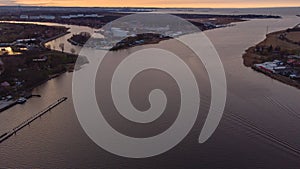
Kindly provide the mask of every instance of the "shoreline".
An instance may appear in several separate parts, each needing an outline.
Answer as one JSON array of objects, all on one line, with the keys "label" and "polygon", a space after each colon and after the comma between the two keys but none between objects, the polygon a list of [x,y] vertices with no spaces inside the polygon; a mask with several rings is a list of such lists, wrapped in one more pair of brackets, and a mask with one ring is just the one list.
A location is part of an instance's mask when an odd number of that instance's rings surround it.
[{"label": "shoreline", "polygon": [[297,25],[293,28],[289,28],[285,30],[278,31],[267,34],[265,39],[259,43],[247,49],[243,55],[243,62],[244,66],[253,68],[253,70],[261,73],[284,84],[300,89],[300,81],[299,77],[300,73],[300,68],[298,64],[300,61],[300,44],[295,42],[290,39],[296,38],[300,38],[300,32],[299,25]]},{"label": "shoreline", "polygon": [[261,69],[258,68],[254,66],[250,67],[255,71],[262,73],[267,76],[282,83],[283,83],[292,87],[294,87],[298,89],[300,89],[300,83],[296,82],[296,81],[284,76],[279,75],[270,73]]},{"label": "shoreline", "polygon": [[64,33],[62,33],[60,34],[55,36],[42,41],[41,43],[40,41],[40,46],[45,49],[46,49],[45,44],[49,42],[64,36],[71,33],[72,32],[68,31]]},{"label": "shoreline", "polygon": [[[32,93],[32,90],[43,84],[44,84],[50,80],[55,78],[65,73],[70,70],[70,64],[72,63],[61,63],[59,64],[66,67],[60,71],[53,74],[49,72],[48,76],[45,80],[37,81],[31,85],[22,89],[19,89],[15,91],[12,91],[3,96],[1,100],[0,101],[0,113],[1,113],[10,108],[18,104],[25,104],[27,100],[34,96],[41,97],[40,95],[36,95]],[[57,53],[58,54],[61,52],[53,50],[47,48],[45,45],[47,43],[54,40],[64,36],[70,33],[69,28],[65,27],[63,28],[67,29],[63,33],[59,33],[53,36],[36,43],[37,46],[39,46],[39,53],[42,54],[54,52],[53,54]],[[28,57],[25,55],[32,55],[32,53],[23,53],[24,57]],[[70,56],[77,57],[77,55],[64,53]],[[25,99],[21,101],[18,100],[22,98],[22,99]],[[5,95],[6,99],[3,99]],[[28,23],[29,25],[33,23]],[[14,56],[17,57],[19,56]]]},{"label": "shoreline", "polygon": [[[58,73],[52,76],[45,80],[39,82],[35,84],[29,88],[21,92],[23,92],[27,94],[23,97],[27,99],[27,100],[35,96],[38,97],[42,97],[41,95],[37,95],[32,93],[32,90],[38,87],[55,78],[58,77],[67,72],[68,71],[64,71],[59,73]],[[14,106],[20,104],[16,101],[19,99],[14,99],[12,100],[5,101],[1,100],[0,103],[0,113],[1,113],[10,108]],[[22,104],[26,104],[26,102],[24,103],[20,103]],[[4,106],[1,105],[4,104]]]}]

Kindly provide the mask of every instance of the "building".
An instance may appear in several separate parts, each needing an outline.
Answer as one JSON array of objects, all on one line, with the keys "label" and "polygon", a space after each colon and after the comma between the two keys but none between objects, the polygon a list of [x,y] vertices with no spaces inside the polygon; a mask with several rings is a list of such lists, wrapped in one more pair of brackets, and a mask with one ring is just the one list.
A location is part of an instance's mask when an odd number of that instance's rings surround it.
[{"label": "building", "polygon": [[71,19],[71,16],[61,16],[62,19]]},{"label": "building", "polygon": [[289,59],[300,59],[300,56],[298,55],[290,55],[286,57]]},{"label": "building", "polygon": [[20,15],[20,19],[28,19],[30,17],[27,15]]},{"label": "building", "polygon": [[29,19],[36,20],[41,19],[41,17],[39,16],[29,16]]},{"label": "building", "polygon": [[287,67],[283,66],[283,62],[278,60],[274,60],[273,62],[266,62],[261,64],[257,64],[253,65],[257,68],[258,68],[263,71],[271,73],[277,73],[277,71],[281,71],[287,69],[285,68]]},{"label": "building", "polygon": [[168,25],[165,27],[145,27],[142,29],[149,31],[158,32],[162,32],[169,31],[170,30],[170,26]]},{"label": "building", "polygon": [[47,15],[41,15],[40,18],[43,19],[50,20],[54,20],[55,18],[55,16]]},{"label": "building", "polygon": [[11,86],[9,82],[5,81],[6,82],[2,82],[0,85],[2,87],[6,88]]},{"label": "building", "polygon": [[33,59],[33,62],[46,62],[48,60],[47,56],[43,56],[43,57]]},{"label": "building", "polygon": [[31,39],[20,39],[15,41],[15,44],[21,44],[34,43],[38,40],[34,38]]},{"label": "building", "polygon": [[113,27],[112,26],[111,31],[113,36],[116,37],[126,37],[128,35],[128,31],[125,31],[119,28]]}]

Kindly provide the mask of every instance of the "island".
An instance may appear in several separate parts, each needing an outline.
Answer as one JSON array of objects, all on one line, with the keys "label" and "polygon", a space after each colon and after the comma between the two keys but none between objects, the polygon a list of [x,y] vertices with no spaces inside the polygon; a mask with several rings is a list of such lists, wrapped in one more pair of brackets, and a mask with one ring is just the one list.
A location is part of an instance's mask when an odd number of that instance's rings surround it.
[{"label": "island", "polygon": [[74,45],[79,46],[84,46],[85,43],[91,38],[91,34],[87,32],[82,32],[78,34],[73,34],[71,38],[68,39],[68,43],[69,42]]},{"label": "island", "polygon": [[300,24],[294,27],[289,29],[271,33],[267,34],[266,39],[261,42],[255,46],[249,48],[243,56],[244,64],[245,66],[250,67],[255,70],[263,73],[272,78],[280,81],[286,84],[296,87],[300,89]]},{"label": "island", "polygon": [[117,43],[116,44],[116,45],[111,48],[110,51],[115,51],[123,49],[127,49],[131,47],[144,45],[149,44],[156,44],[160,42],[161,41],[171,39],[172,37],[162,35],[158,34],[150,33],[146,33],[142,34],[136,34],[138,35],[128,37],[124,39]]}]

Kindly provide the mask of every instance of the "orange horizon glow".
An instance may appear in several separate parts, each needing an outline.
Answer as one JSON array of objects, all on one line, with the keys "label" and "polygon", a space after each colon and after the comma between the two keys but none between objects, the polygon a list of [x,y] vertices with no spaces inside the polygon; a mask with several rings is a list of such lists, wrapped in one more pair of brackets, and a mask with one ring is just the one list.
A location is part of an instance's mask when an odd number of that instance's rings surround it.
[{"label": "orange horizon glow", "polygon": [[59,7],[57,6],[66,7],[148,7],[169,8],[167,7],[174,8],[253,8],[276,7],[300,7],[300,0],[276,0],[270,1],[266,0],[262,1],[254,0],[249,0],[246,2],[242,0],[216,0],[212,2],[208,0],[184,0],[186,1],[178,0],[145,0],[141,1],[137,0],[89,0],[85,1],[79,0],[0,0],[0,5],[21,5],[27,6],[25,5],[31,6],[29,5],[36,6],[52,6]]}]

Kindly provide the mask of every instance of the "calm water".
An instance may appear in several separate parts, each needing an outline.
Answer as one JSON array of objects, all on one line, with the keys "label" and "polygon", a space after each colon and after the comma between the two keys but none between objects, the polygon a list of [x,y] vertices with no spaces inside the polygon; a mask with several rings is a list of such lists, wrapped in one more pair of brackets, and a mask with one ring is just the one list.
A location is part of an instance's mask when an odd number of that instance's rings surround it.
[{"label": "calm water", "polygon": [[[16,125],[33,114],[46,107],[60,97],[67,96],[68,100],[47,114],[24,129],[15,136],[0,144],[0,166],[12,168],[120,168],[231,168],[281,168],[294,169],[300,166],[300,156],[294,153],[292,149],[300,149],[300,107],[299,103],[300,97],[300,90],[283,84],[243,66],[242,53],[249,47],[264,39],[267,25],[271,31],[281,30],[300,23],[300,18],[286,15],[283,20],[256,20],[240,23],[233,27],[208,31],[206,33],[218,51],[224,65],[227,77],[228,89],[228,97],[224,116],[219,127],[210,140],[204,144],[198,144],[197,140],[206,114],[201,114],[190,134],[180,144],[170,151],[159,156],[151,158],[137,160],[118,157],[107,152],[98,147],[89,139],[81,128],[73,108],[71,91],[72,73],[67,73],[42,85],[33,91],[37,94],[41,94],[43,98],[32,98],[26,104],[16,106],[0,114],[0,134]],[[201,104],[203,111],[209,106],[205,102]],[[168,43],[162,43],[163,46],[170,47]]]}]

